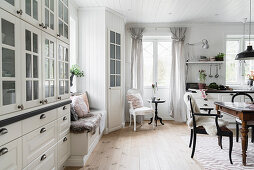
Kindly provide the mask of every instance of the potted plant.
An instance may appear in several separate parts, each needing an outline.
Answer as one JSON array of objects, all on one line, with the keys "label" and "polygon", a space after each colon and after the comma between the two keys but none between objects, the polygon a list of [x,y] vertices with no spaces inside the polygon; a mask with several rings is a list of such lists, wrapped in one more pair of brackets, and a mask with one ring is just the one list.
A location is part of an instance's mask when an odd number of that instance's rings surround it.
[{"label": "potted plant", "polygon": [[248,84],[249,86],[253,86],[254,75],[254,71],[251,71],[250,74],[247,74],[248,80]]},{"label": "potted plant", "polygon": [[200,80],[199,85],[199,89],[205,89],[206,87],[205,80],[206,82],[206,76],[207,76],[205,72],[205,70],[199,70],[199,82]]},{"label": "potted plant", "polygon": [[224,58],[225,54],[223,53],[219,53],[215,56],[215,60],[218,61],[224,61]]},{"label": "potted plant", "polygon": [[73,64],[70,70],[71,75],[70,78],[70,86],[73,86],[73,77],[75,76],[80,77],[84,77],[84,71],[81,71],[80,67],[76,64],[74,66]]}]

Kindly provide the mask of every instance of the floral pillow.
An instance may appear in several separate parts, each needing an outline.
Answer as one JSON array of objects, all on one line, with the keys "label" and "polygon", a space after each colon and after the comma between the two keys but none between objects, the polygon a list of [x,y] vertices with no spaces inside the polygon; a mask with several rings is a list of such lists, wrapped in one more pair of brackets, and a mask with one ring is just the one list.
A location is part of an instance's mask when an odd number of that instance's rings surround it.
[{"label": "floral pillow", "polygon": [[87,113],[88,115],[88,108],[84,101],[82,96],[74,96],[72,99],[72,106],[77,114],[78,114],[78,117],[81,118],[86,116]]},{"label": "floral pillow", "polygon": [[132,105],[134,109],[139,108],[144,106],[142,98],[140,94],[138,93],[136,94],[131,94],[127,95],[127,100],[132,102]]}]

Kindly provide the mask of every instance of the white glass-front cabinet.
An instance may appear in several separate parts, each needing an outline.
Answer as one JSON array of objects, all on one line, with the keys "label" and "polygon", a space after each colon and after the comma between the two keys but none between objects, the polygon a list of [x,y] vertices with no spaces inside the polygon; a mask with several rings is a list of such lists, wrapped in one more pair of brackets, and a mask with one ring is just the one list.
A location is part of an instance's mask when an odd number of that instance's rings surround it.
[{"label": "white glass-front cabinet", "polygon": [[20,9],[20,0],[1,0],[1,7],[11,13],[17,16],[23,15],[22,14],[23,11]]},{"label": "white glass-front cabinet", "polygon": [[56,55],[56,38],[45,33],[42,33],[42,63],[43,83],[43,101],[44,103],[48,103],[56,101]]},{"label": "white glass-front cabinet", "polygon": [[41,0],[20,0],[20,6],[22,11],[21,18],[39,28],[41,27],[42,29],[44,26],[41,21]]},{"label": "white glass-front cabinet", "polygon": [[70,89],[69,72],[69,45],[59,40],[58,39],[57,50],[57,67],[58,71],[57,80],[57,87],[58,100],[60,100],[65,99],[70,97],[69,93]]},{"label": "white glass-front cabinet", "polygon": [[58,9],[57,26],[58,26],[57,35],[61,40],[67,43],[69,43],[69,15],[68,8],[69,8],[68,4],[68,0],[57,0],[58,2]]},{"label": "white glass-front cabinet", "polygon": [[57,0],[42,0],[42,23],[45,29],[45,31],[55,36],[57,35],[57,28],[56,24],[57,12]]},{"label": "white glass-front cabinet", "polygon": [[0,9],[0,29],[1,35],[0,33],[1,38],[0,47],[0,100],[0,115],[10,112],[16,111],[22,108],[20,97],[20,93],[17,92],[20,91],[20,65],[21,57],[19,53],[20,38],[18,36],[20,35],[19,30],[20,32],[20,21],[14,16],[5,11]]},{"label": "white glass-front cabinet", "polygon": [[22,22],[22,27],[21,40],[24,42],[21,42],[22,46],[21,50],[22,58],[22,72],[21,70],[22,76],[22,86],[21,84],[22,90],[22,102],[24,106],[24,108],[27,108],[37,106],[43,104],[42,100],[41,89],[41,79],[42,81],[41,74],[41,30],[40,30],[33,26],[24,22]]}]

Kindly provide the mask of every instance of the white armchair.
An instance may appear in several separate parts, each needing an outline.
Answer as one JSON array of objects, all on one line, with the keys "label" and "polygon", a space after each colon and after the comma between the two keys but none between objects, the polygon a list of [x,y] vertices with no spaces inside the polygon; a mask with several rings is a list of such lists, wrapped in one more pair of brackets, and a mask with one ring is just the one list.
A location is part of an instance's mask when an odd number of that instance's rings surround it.
[{"label": "white armchair", "polygon": [[[155,112],[152,106],[152,104],[153,103],[149,102],[150,103],[150,107],[145,107],[145,106],[138,108],[136,108],[134,109],[132,101],[128,100],[129,106],[130,120],[130,125],[128,126],[131,126],[132,118],[133,115],[134,123],[134,131],[136,131],[136,116],[139,115],[151,115],[153,117],[153,121],[152,126],[153,124],[153,130],[154,128],[154,124]],[[130,95],[131,95],[139,93],[140,95],[140,91],[136,89],[130,89],[129,91],[128,89],[127,96]],[[128,97],[126,98],[128,99]]]}]

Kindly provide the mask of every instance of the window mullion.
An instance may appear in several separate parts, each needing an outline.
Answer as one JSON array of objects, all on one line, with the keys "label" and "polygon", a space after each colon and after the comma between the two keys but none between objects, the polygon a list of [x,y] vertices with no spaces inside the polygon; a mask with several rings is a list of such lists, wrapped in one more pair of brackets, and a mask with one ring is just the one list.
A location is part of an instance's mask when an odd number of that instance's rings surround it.
[{"label": "window mullion", "polygon": [[153,69],[154,77],[154,83],[158,82],[158,72],[157,74],[158,70],[157,68],[158,66],[158,41],[155,40],[154,43],[154,52],[153,56],[154,54],[153,60],[154,58],[154,71]]}]

